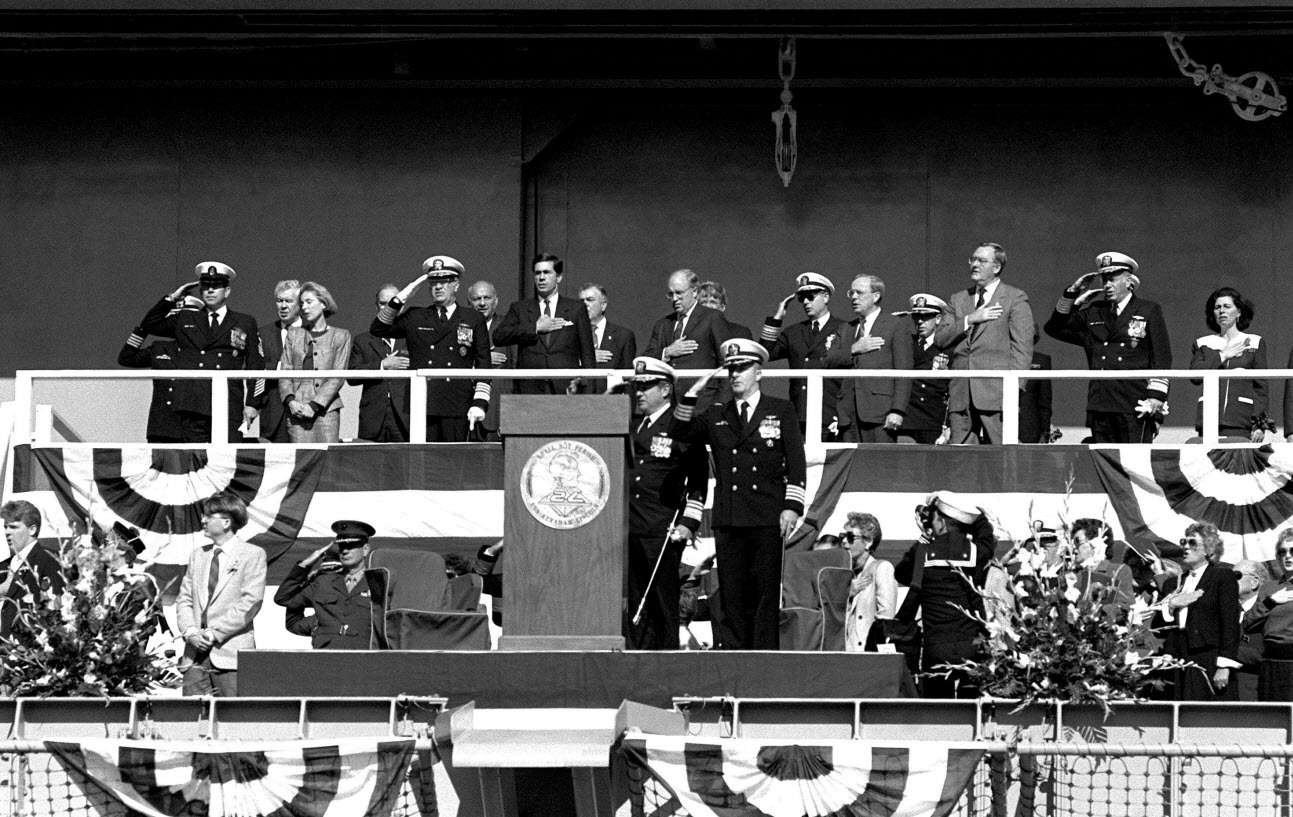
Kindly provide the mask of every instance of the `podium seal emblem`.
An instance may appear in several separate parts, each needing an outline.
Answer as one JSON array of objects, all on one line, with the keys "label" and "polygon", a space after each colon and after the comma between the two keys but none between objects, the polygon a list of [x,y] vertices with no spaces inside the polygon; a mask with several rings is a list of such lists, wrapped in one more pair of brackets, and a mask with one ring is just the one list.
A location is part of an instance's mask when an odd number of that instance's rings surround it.
[{"label": "podium seal emblem", "polygon": [[596,518],[608,502],[610,491],[609,470],[603,458],[591,446],[572,440],[557,440],[542,446],[528,460],[522,470],[520,487],[524,504],[535,519],[549,528],[565,530],[581,527]]}]

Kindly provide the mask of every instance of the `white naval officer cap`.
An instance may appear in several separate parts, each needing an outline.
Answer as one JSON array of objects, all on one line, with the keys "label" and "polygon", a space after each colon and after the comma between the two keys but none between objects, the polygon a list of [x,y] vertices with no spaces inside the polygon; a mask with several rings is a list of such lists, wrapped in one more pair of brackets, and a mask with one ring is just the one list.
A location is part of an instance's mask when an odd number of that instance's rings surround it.
[{"label": "white naval officer cap", "polygon": [[1100,253],[1097,257],[1097,271],[1103,275],[1115,275],[1124,271],[1134,273],[1138,272],[1138,263],[1132,258],[1125,254],[1113,251]]},{"label": "white naval officer cap", "polygon": [[907,315],[926,317],[952,312],[949,305],[942,299],[936,296],[924,293],[919,293],[909,298],[909,310],[892,313],[896,316]]},{"label": "white naval officer cap", "polygon": [[796,278],[796,294],[802,293],[807,291],[822,290],[826,291],[833,295],[835,291],[835,286],[826,276],[813,272],[806,272],[799,274]]},{"label": "white naval officer cap", "polygon": [[427,274],[428,280],[433,281],[444,281],[455,280],[466,272],[462,263],[451,257],[444,255],[436,255],[426,259],[422,265],[423,272]]},{"label": "white naval officer cap", "polygon": [[216,261],[199,262],[195,267],[195,272],[200,282],[207,282],[222,283],[227,286],[232,283],[236,277],[236,272],[226,264]]},{"label": "white naval officer cap", "polygon": [[952,491],[940,490],[929,495],[926,504],[934,507],[946,516],[964,524],[971,524],[982,515],[982,511]]},{"label": "white naval officer cap", "polygon": [[742,338],[736,338],[724,343],[722,348],[724,359],[722,364],[726,367],[740,367],[752,362],[762,364],[768,362],[769,353],[760,343]]},{"label": "white naval officer cap", "polygon": [[632,380],[639,383],[648,383],[663,380],[673,383],[677,377],[672,366],[656,358],[645,356],[639,356],[634,359],[634,373]]}]

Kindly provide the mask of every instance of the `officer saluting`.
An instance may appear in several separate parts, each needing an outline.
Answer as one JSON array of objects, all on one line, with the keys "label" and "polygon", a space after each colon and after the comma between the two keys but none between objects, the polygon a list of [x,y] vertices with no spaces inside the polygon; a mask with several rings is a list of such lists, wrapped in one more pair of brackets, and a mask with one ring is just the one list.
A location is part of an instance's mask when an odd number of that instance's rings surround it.
[{"label": "officer saluting", "polygon": [[[949,380],[922,379],[913,381],[905,419],[897,435],[910,437],[918,444],[935,444],[948,421],[947,410]],[[908,310],[892,313],[896,316],[910,315],[913,322],[913,369],[935,371],[949,369],[949,356],[938,347],[933,337],[945,317],[953,314],[949,304],[936,296],[924,293],[919,293],[910,297]]]},{"label": "officer saluting", "polygon": [[[158,302],[146,315],[140,327],[145,333],[176,340],[175,369],[264,370],[257,323],[253,316],[229,310],[227,303],[237,272],[221,262],[202,262],[194,268],[199,280],[184,285]],[[183,442],[211,442],[211,394],[209,380],[178,379],[174,386],[173,408],[179,417]],[[229,442],[240,442],[239,424],[248,425],[257,417],[261,396],[253,392],[252,381],[230,381],[228,385]],[[198,310],[179,308],[189,302],[188,294],[195,289],[203,306]],[[263,379],[257,385],[263,388]]]},{"label": "officer saluting", "polygon": [[[371,335],[380,338],[406,338],[410,368],[464,368],[489,369],[491,365],[489,334],[481,313],[456,303],[459,278],[465,271],[463,265],[454,258],[437,254],[422,262],[423,275],[408,285],[381,308],[368,329]],[[484,420],[492,388],[488,380],[473,382],[465,379],[427,379],[427,442],[465,442],[472,427]],[[414,292],[425,280],[431,283],[432,306],[400,311]]]},{"label": "officer saluting", "polygon": [[[827,368],[826,356],[834,348],[839,348],[846,324],[829,312],[829,303],[836,287],[827,277],[814,272],[806,272],[796,276],[796,292],[780,301],[774,314],[766,318],[761,334],[762,345],[769,350],[769,360],[787,359],[791,368]],[[835,439],[838,422],[836,411],[842,383],[836,379],[823,380],[823,401],[821,423],[824,440]],[[801,419],[806,421],[806,382],[796,379],[789,382],[790,399]],[[783,329],[783,324],[788,305],[797,300],[804,309],[806,320]]]},{"label": "officer saluting", "polygon": [[691,540],[700,524],[708,485],[708,458],[703,446],[691,445],[669,437],[676,384],[674,368],[653,357],[638,357],[633,360],[636,408],[642,419],[636,420],[632,437],[633,463],[630,502],[628,596],[630,613],[637,611],[649,582],[650,592],[640,621],[635,626],[630,619],[624,631],[629,649],[678,649],[680,644],[679,621],[679,571],[683,545]]},{"label": "officer saluting", "polygon": [[[1044,328],[1046,333],[1055,339],[1085,348],[1090,370],[1171,369],[1172,358],[1166,323],[1159,304],[1139,298],[1138,263],[1128,255],[1107,251],[1097,256],[1098,271],[1084,274],[1065,290]],[[1088,390],[1087,419],[1095,443],[1152,442],[1162,419],[1169,389],[1167,377],[1154,377],[1144,381],[1091,380]],[[1105,300],[1083,306],[1101,292]]]},{"label": "officer saluting", "polygon": [[[389,578],[386,569],[367,569],[368,542],[376,530],[363,521],[342,520],[333,523],[332,529],[336,535],[334,542],[319,549],[293,567],[275,595],[274,602],[293,611],[313,606],[317,623],[311,634],[314,649],[361,650],[386,648],[385,615]],[[332,553],[337,561],[324,565],[324,557]]]},{"label": "officer saluting", "polygon": [[[738,648],[778,650],[779,601],[783,545],[805,510],[806,462],[798,418],[790,402],[760,393],[761,366],[769,359],[767,349],[752,340],[736,339],[723,344],[724,365],[696,382],[678,404],[671,436],[698,446],[709,444],[716,468],[716,491],[712,514],[723,612],[735,634]],[[728,371],[734,399],[709,406],[702,414],[694,416],[696,402],[711,378],[724,369]]]}]

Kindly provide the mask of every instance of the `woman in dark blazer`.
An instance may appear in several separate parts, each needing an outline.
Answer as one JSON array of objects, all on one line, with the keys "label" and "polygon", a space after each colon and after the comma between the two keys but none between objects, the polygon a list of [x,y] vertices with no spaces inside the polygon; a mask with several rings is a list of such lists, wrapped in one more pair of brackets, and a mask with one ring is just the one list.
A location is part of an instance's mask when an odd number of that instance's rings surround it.
[{"label": "woman in dark blazer", "polygon": [[[1267,367],[1265,344],[1260,336],[1246,332],[1254,316],[1253,305],[1234,288],[1224,287],[1212,293],[1206,301],[1205,318],[1212,333],[1194,340],[1190,369],[1262,369]],[[1237,441],[1261,442],[1262,432],[1253,428],[1253,419],[1266,412],[1268,405],[1268,389],[1266,379],[1225,378],[1221,381],[1219,391],[1219,436]],[[1203,402],[1200,398],[1195,421],[1196,432],[1202,433]]]}]

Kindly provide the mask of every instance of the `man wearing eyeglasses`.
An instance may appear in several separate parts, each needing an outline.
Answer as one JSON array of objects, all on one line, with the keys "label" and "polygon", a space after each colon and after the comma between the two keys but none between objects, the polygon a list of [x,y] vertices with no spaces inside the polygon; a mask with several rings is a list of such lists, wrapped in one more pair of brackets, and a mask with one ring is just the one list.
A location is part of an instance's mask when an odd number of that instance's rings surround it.
[{"label": "man wearing eyeglasses", "polygon": [[[786,359],[791,369],[826,368],[827,353],[841,345],[845,323],[830,312],[829,305],[835,290],[834,284],[825,276],[815,272],[805,272],[795,278],[796,290],[781,300],[773,315],[766,317],[760,340],[769,353],[769,360]],[[838,433],[837,406],[841,385],[838,379],[823,380],[821,423],[823,441],[835,440]],[[790,398],[805,429],[807,417],[807,382],[802,380],[791,380],[789,387]],[[782,329],[790,302],[798,301],[804,310],[805,320]]]},{"label": "man wearing eyeglasses", "polygon": [[[1002,282],[1000,276],[1006,264],[1006,253],[998,243],[984,242],[974,249],[969,259],[971,285],[953,294],[949,300],[953,319],[936,332],[935,343],[949,354],[951,370],[1029,370],[1032,361],[1035,322],[1027,294],[1023,290]],[[997,378],[951,380],[949,388],[949,411],[950,443],[955,444],[1000,444],[1002,440],[1002,381]]]},{"label": "man wearing eyeglasses", "polygon": [[[666,295],[672,307],[671,314],[656,321],[644,354],[667,362],[676,369],[711,369],[719,365],[722,345],[732,337],[732,331],[722,313],[699,303],[700,278],[691,269],[679,269],[669,276]],[[718,397],[718,384],[714,383],[701,397],[699,408],[703,410]],[[684,381],[679,386],[686,386],[688,382]]]},{"label": "man wearing eyeglasses", "polygon": [[[885,282],[877,276],[864,274],[854,278],[849,294],[857,318],[850,323],[841,348],[830,355],[834,358],[851,359],[851,368],[861,370],[887,369],[908,370],[913,368],[913,341],[908,324],[882,311],[881,305],[885,292]],[[897,435],[904,422],[912,385],[912,380],[888,378],[850,379],[843,381],[838,406],[842,438],[848,442],[877,443],[896,443]]]},{"label": "man wearing eyeglasses", "polygon": [[1177,671],[1173,690],[1174,699],[1184,701],[1235,700],[1238,688],[1231,685],[1231,672],[1241,667],[1237,655],[1240,636],[1240,612],[1237,577],[1229,565],[1220,563],[1225,548],[1218,530],[1212,523],[1200,522],[1188,526],[1180,543],[1184,551],[1182,562],[1185,574],[1170,579],[1164,584],[1165,609],[1155,618],[1155,629],[1162,627],[1165,634],[1165,649],[1169,654],[1198,666]]}]

